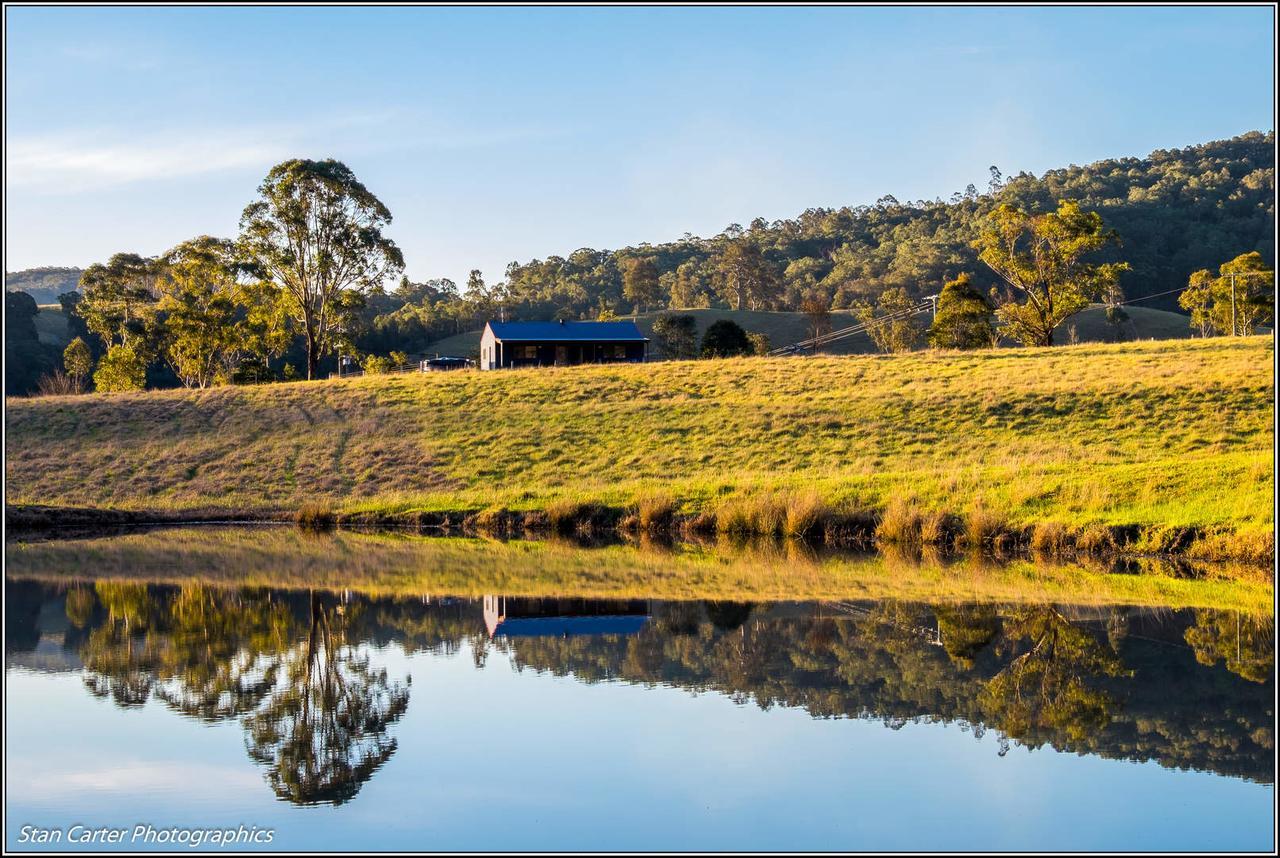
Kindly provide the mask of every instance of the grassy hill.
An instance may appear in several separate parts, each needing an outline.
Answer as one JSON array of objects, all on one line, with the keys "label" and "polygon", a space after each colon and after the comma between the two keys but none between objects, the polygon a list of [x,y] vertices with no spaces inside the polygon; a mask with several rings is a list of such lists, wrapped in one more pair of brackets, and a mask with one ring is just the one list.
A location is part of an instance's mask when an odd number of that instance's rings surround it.
[{"label": "grassy hill", "polygon": [[924,540],[950,520],[979,535],[1038,526],[1042,537],[1098,538],[1098,527],[1137,527],[1147,547],[1187,548],[1185,528],[1198,528],[1203,552],[1266,553],[1272,541],[1273,341],[1255,337],[910,355],[726,360],[371,377],[349,380],[8,401],[7,502],[130,509],[290,511],[317,501],[347,512],[406,514],[418,511],[543,510],[554,520],[592,504],[639,511],[641,517],[699,516],[722,531],[800,529],[807,516],[876,514],[888,530]]},{"label": "grassy hill", "polygon": [[[804,314],[796,312],[742,311],[723,309],[692,309],[677,311],[695,316],[700,337],[711,324],[722,319],[732,320],[748,331],[766,334],[775,348],[810,338],[808,322]],[[1187,316],[1162,310],[1134,306],[1125,308],[1132,322],[1121,330],[1126,340],[1179,339],[1191,337],[1193,333]],[[1106,322],[1104,307],[1095,304],[1059,327],[1058,340],[1065,343],[1069,341],[1069,328],[1074,325],[1079,342],[1114,342],[1117,331]],[[430,344],[428,352],[447,355],[478,356],[481,331],[476,330],[449,337]],[[828,354],[868,354],[876,351],[869,337],[860,334],[828,344],[822,352]],[[832,312],[832,331],[858,323],[851,311]],[[660,313],[656,312],[624,317],[634,319],[645,335],[651,335],[653,323]]]}]

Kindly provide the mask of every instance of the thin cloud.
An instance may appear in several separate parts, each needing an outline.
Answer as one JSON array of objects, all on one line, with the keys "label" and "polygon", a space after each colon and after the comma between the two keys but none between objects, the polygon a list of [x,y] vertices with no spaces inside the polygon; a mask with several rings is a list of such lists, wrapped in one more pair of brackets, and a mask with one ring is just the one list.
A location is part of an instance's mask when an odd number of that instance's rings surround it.
[{"label": "thin cloud", "polygon": [[98,129],[9,139],[6,156],[9,188],[59,195],[89,192],[126,184],[178,179],[234,170],[264,169],[283,159],[311,153],[421,149],[452,150],[481,148],[548,139],[562,135],[564,130],[529,127],[471,128],[407,115],[394,111],[356,113],[293,126],[246,127],[213,130],[199,129],[166,130],[153,128],[128,132]]},{"label": "thin cloud", "polygon": [[202,135],[197,137],[159,139],[155,142],[102,143],[90,138],[78,137],[22,139],[9,142],[7,154],[8,183],[11,188],[27,188],[53,193],[71,193],[148,180],[162,180],[267,165],[287,152],[290,147],[281,143]]}]

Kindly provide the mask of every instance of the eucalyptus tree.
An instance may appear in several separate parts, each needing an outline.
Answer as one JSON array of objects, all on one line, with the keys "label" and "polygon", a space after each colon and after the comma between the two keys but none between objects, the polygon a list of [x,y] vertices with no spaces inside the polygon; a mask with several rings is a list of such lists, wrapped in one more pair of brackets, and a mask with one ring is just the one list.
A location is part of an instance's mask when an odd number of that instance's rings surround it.
[{"label": "eucalyptus tree", "polygon": [[1027,345],[1052,346],[1054,330],[1065,320],[1086,308],[1090,302],[1116,289],[1120,272],[1129,270],[1127,263],[1101,263],[1090,260],[1093,254],[1118,240],[1115,232],[1106,228],[1098,212],[1083,210],[1075,200],[1061,200],[1054,212],[1034,213],[1004,202],[989,213],[973,246],[979,251],[979,257],[1007,287],[1008,300],[997,310],[998,317],[1014,338]]},{"label": "eucalyptus tree", "polygon": [[392,221],[390,210],[356,178],[348,166],[336,160],[289,159],[272,168],[258,189],[259,197],[245,208],[240,222],[242,248],[281,292],[280,311],[296,326],[305,343],[308,379],[315,377],[320,358],[332,352],[349,333],[354,313],[360,307],[363,294],[404,270],[402,251],[382,232]]},{"label": "eucalyptus tree", "polygon": [[83,271],[79,282],[83,295],[75,305],[75,311],[91,333],[96,334],[108,347],[127,346],[141,353],[148,353],[153,349],[156,330],[157,283],[163,268],[161,260],[132,253],[116,253],[105,263],[95,263]]}]

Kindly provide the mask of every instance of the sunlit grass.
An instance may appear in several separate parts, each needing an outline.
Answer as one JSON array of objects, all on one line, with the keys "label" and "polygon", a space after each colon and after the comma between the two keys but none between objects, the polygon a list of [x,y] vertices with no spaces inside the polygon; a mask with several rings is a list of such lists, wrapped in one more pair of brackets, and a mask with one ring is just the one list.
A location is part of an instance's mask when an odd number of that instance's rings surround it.
[{"label": "sunlit grass", "polygon": [[9,401],[7,449],[8,502],[141,509],[295,511],[309,502],[342,512],[393,513],[485,509],[550,510],[593,504],[638,511],[643,501],[661,496],[673,515],[731,516],[769,495],[803,498],[807,509],[884,512],[895,502],[910,502],[924,515],[989,516],[1014,529],[1051,521],[1078,535],[1092,525],[1143,527],[1157,550],[1160,528],[1196,527],[1209,533],[1202,550],[1241,555],[1273,543],[1273,342],[1266,337],[893,356],[731,360],[510,371],[440,373],[239,388]]}]

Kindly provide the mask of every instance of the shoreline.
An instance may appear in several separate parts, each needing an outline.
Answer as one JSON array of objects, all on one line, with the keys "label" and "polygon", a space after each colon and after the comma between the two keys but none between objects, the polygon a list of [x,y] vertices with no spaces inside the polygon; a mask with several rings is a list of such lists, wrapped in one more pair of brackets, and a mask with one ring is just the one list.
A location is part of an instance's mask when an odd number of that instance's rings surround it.
[{"label": "shoreline", "polygon": [[575,538],[584,546],[643,538],[671,541],[722,537],[778,542],[793,541],[817,548],[873,552],[888,549],[917,549],[959,553],[968,550],[1003,555],[1126,560],[1158,558],[1172,562],[1241,563],[1263,567],[1273,564],[1274,542],[1261,554],[1254,543],[1246,543],[1249,550],[1232,550],[1234,534],[1202,527],[1155,525],[1092,525],[1076,531],[1050,521],[1030,526],[997,526],[975,533],[974,525],[958,516],[891,509],[884,512],[813,512],[799,530],[783,511],[755,518],[709,513],[678,513],[668,508],[657,515],[640,505],[623,507],[584,503],[525,510],[495,508],[440,511],[388,511],[344,510],[321,505],[307,505],[298,510],[132,510],[14,504],[5,506],[6,539],[30,537],[53,539],[108,535],[111,531],[196,525],[201,526],[294,525],[304,530],[406,530],[425,536],[475,536],[519,540],[553,536]]}]

